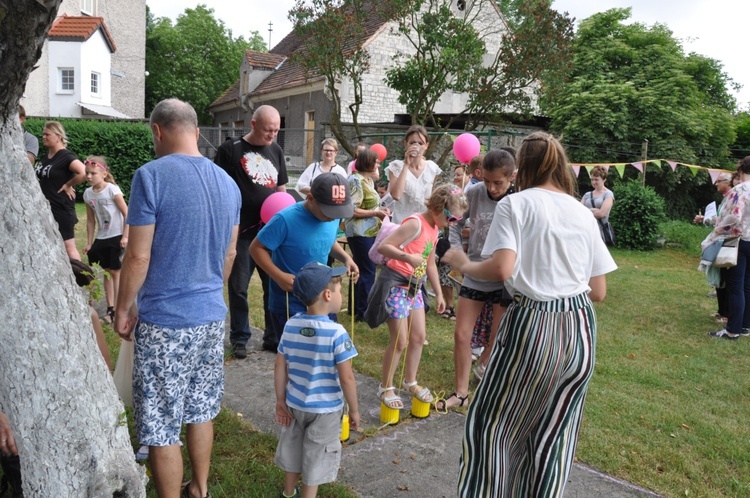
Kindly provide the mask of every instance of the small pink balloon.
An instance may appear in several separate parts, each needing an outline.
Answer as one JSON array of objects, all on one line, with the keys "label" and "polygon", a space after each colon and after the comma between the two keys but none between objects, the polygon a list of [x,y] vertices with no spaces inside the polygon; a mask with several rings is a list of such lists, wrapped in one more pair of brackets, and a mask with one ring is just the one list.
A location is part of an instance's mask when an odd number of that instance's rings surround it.
[{"label": "small pink balloon", "polygon": [[266,198],[261,207],[260,215],[262,223],[268,223],[274,215],[285,208],[295,204],[296,201],[292,195],[286,192],[275,192]]},{"label": "small pink balloon", "polygon": [[380,161],[382,162],[386,158],[387,154],[387,149],[383,145],[379,143],[375,143],[370,147],[370,151],[371,150],[377,154]]},{"label": "small pink balloon", "polygon": [[457,160],[461,163],[468,163],[476,156],[480,153],[480,143],[478,138],[472,134],[468,133],[464,133],[457,137],[453,145],[453,152]]}]

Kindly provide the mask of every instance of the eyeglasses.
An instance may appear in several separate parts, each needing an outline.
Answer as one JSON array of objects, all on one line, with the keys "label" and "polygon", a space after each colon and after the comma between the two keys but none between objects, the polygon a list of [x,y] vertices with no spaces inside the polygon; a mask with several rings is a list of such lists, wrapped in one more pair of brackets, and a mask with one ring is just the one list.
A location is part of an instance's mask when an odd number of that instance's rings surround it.
[{"label": "eyeglasses", "polygon": [[445,208],[444,207],[443,212],[444,214],[448,223],[455,223],[463,219],[461,216],[456,216],[452,215],[452,213]]},{"label": "eyeglasses", "polygon": [[716,185],[721,182],[729,182],[729,179],[719,179],[714,182],[714,185]]},{"label": "eyeglasses", "polygon": [[335,153],[336,151],[337,150],[329,149],[323,149],[322,152],[327,153]]}]

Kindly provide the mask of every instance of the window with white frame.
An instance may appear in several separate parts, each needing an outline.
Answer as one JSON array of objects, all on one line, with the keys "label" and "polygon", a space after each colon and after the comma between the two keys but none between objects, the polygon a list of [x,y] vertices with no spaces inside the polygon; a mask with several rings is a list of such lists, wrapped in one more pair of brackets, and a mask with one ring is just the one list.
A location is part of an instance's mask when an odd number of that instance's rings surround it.
[{"label": "window with white frame", "polygon": [[96,0],[81,0],[81,13],[86,14],[93,16],[97,15],[96,14]]},{"label": "window with white frame", "polygon": [[73,68],[59,68],[59,80],[58,91],[61,93],[73,93],[75,90],[75,72]]},{"label": "window with white frame", "polygon": [[95,72],[91,72],[91,94],[95,96],[99,96],[100,92],[100,73]]}]

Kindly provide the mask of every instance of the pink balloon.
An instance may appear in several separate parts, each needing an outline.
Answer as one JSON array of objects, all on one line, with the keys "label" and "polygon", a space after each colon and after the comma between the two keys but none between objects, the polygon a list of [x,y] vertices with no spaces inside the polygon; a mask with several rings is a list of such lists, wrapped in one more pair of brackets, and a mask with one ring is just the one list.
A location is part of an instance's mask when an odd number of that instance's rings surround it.
[{"label": "pink balloon", "polygon": [[464,133],[457,137],[453,145],[453,152],[458,161],[465,164],[468,163],[476,156],[480,153],[480,143],[478,138],[472,134],[468,133]]},{"label": "pink balloon", "polygon": [[377,154],[380,161],[382,162],[386,158],[387,154],[387,149],[383,145],[379,143],[375,143],[370,147],[370,151],[371,150]]},{"label": "pink balloon", "polygon": [[275,214],[283,209],[292,205],[296,202],[293,196],[286,192],[275,192],[266,198],[261,207],[260,215],[262,223],[268,223]]}]

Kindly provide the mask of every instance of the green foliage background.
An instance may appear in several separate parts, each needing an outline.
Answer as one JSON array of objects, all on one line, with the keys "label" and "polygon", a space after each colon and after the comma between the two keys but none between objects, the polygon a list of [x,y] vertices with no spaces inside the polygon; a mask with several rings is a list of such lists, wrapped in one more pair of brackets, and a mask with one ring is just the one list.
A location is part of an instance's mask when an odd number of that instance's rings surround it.
[{"label": "green foliage background", "polygon": [[660,233],[660,224],[665,221],[664,206],[664,201],[651,187],[645,187],[635,180],[615,186],[614,193],[616,201],[610,214],[609,220],[615,230],[618,246],[638,250],[651,250],[657,247],[657,239]]},{"label": "green foliage background", "polygon": [[[126,200],[129,198],[130,188],[133,174],[139,167],[155,158],[151,133],[148,125],[142,122],[102,121],[67,119],[60,119],[68,138],[68,149],[82,161],[92,154],[106,157],[111,171],[116,182],[121,189]],[[41,137],[45,119],[28,118],[24,124],[24,128],[36,137]],[[79,199],[88,186],[85,182],[76,187]],[[39,156],[47,153],[40,139]]]}]

